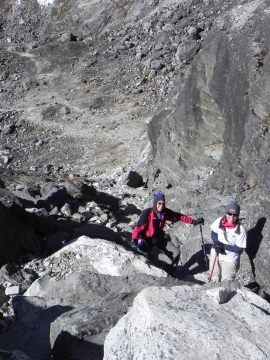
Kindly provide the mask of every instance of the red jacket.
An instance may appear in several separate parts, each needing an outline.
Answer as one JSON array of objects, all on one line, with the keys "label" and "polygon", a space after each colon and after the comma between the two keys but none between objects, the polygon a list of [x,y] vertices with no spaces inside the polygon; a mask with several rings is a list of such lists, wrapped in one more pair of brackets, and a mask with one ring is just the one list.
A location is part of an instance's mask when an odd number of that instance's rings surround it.
[{"label": "red jacket", "polygon": [[[180,213],[175,212],[167,208],[164,208],[160,222],[158,219],[156,214],[153,208],[149,208],[144,210],[143,210],[137,224],[134,228],[132,234],[132,239],[137,239],[141,238],[145,239],[153,237],[158,231],[163,229],[167,220],[171,222],[175,222],[180,221],[191,224],[193,223],[193,219],[187,216]],[[159,222],[159,226],[157,226],[158,220]]]}]

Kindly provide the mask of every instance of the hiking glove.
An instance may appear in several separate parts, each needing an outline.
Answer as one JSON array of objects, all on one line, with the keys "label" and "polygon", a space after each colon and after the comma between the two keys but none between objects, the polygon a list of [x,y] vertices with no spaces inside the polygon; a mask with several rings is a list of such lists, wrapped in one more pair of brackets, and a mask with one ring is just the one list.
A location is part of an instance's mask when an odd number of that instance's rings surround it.
[{"label": "hiking glove", "polygon": [[193,220],[193,225],[195,226],[200,224],[204,225],[204,218],[199,218],[195,220]]},{"label": "hiking glove", "polygon": [[222,243],[218,244],[215,244],[214,247],[216,253],[219,254],[225,254],[224,248],[224,244]]},{"label": "hiking glove", "polygon": [[221,242],[218,240],[214,242],[214,248],[216,246],[223,247],[223,249],[225,244]]}]

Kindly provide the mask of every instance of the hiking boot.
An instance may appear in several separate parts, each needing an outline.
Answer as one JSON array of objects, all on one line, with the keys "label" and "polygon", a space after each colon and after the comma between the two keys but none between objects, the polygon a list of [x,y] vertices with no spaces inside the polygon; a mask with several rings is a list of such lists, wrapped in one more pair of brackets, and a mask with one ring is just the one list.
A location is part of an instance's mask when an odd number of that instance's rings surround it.
[{"label": "hiking boot", "polygon": [[135,239],[131,239],[129,242],[130,249],[131,248],[135,250],[137,249],[137,241]]},{"label": "hiking boot", "polygon": [[163,270],[172,277],[176,277],[175,276],[176,267],[172,265],[167,264],[165,265],[164,265],[160,268]]},{"label": "hiking boot", "polygon": [[138,252],[146,256],[148,256],[148,252],[143,250],[138,246],[137,247],[137,252]]}]

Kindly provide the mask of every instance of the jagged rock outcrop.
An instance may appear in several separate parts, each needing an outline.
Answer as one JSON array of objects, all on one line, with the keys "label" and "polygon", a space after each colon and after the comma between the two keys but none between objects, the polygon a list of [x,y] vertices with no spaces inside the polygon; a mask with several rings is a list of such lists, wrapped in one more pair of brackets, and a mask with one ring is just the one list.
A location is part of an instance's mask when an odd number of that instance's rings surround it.
[{"label": "jagged rock outcrop", "polygon": [[[211,186],[231,188],[230,192],[237,191],[245,191],[257,186],[268,187],[268,181],[266,177],[268,162],[267,152],[268,146],[268,120],[267,84],[264,79],[269,72],[268,49],[268,13],[267,1],[256,1],[251,4],[246,4],[228,11],[226,19],[218,18],[214,31],[205,34],[203,47],[192,63],[182,82],[178,81],[180,88],[174,91],[156,113],[149,126],[149,135],[156,154],[155,160],[159,168],[170,183],[177,183],[193,168],[204,166],[206,174],[215,173],[212,178]],[[256,145],[260,144],[261,148],[255,156]],[[226,178],[224,174],[231,174]],[[249,165],[252,158],[252,166]]]}]

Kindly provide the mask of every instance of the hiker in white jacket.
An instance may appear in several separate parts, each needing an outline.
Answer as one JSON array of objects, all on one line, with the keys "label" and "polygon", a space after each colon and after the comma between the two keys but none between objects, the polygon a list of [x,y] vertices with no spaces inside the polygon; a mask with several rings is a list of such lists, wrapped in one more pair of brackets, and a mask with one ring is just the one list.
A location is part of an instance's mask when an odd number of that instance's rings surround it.
[{"label": "hiker in white jacket", "polygon": [[242,252],[246,247],[247,241],[246,231],[239,221],[240,207],[237,203],[231,202],[226,208],[226,212],[224,216],[217,219],[211,224],[211,237],[214,244],[210,254],[210,270],[211,272],[215,261],[213,274],[212,275],[212,282],[218,282],[226,279],[229,280],[234,280],[236,274],[240,266],[240,256]]}]

